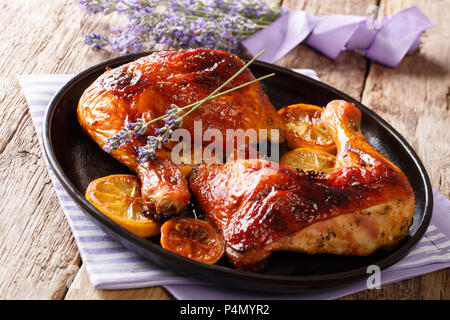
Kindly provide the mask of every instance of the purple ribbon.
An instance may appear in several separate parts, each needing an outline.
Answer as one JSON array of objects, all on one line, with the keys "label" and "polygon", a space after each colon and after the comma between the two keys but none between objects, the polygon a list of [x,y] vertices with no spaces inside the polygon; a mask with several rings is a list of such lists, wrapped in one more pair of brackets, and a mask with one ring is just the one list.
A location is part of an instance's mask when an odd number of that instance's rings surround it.
[{"label": "purple ribbon", "polygon": [[261,56],[260,60],[271,63],[277,61],[306,39],[307,44],[333,60],[337,58],[343,50],[358,50],[365,53],[368,58],[390,67],[397,67],[405,55],[416,50],[419,46],[422,33],[429,28],[436,27],[417,7],[413,6],[398,13],[390,18],[386,17],[380,22],[363,16],[343,15],[334,14],[321,17],[311,15],[303,11],[289,10],[269,26],[246,39],[242,42],[244,46],[253,56],[266,48],[266,53]]}]

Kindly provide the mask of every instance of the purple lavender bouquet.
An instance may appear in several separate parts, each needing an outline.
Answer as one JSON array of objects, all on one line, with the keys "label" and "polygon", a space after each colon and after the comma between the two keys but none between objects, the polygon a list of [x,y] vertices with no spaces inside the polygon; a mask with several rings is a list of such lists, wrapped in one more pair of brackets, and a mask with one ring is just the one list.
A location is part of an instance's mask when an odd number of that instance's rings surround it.
[{"label": "purple lavender bouquet", "polygon": [[91,14],[102,13],[106,15],[114,13],[128,16],[129,23],[124,26],[116,26],[111,28],[109,36],[94,33],[86,35],[85,43],[95,50],[108,46],[114,51],[124,54],[153,50],[158,45],[165,45],[173,49],[188,48],[203,48],[220,49],[238,53],[241,48],[241,41],[269,25],[284,13],[281,7],[270,7],[262,0],[243,0],[239,1],[225,0],[204,0],[200,1],[188,0],[168,0],[164,1],[146,0],[79,0],[79,5]]}]

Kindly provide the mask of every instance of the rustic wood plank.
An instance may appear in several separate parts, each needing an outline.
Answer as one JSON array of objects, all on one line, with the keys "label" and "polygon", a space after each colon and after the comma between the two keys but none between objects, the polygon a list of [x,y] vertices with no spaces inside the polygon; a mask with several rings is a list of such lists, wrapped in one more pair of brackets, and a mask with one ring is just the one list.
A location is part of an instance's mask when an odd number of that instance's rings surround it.
[{"label": "rustic wood plank", "polygon": [[395,127],[408,141],[415,148],[427,169],[433,186],[449,197],[450,193],[450,139],[450,120],[449,116],[450,104],[450,79],[449,75],[450,55],[450,23],[447,17],[441,13],[450,11],[450,1],[417,1],[404,0],[400,1],[382,1],[382,7],[387,16],[418,3],[420,8],[438,27],[427,31],[423,37],[419,52],[407,56],[397,68],[393,69],[382,66],[378,64],[373,64],[369,72],[362,102],[369,106]]},{"label": "rustic wood plank", "polygon": [[439,271],[411,279],[405,280],[381,287],[380,289],[368,290],[341,298],[341,300],[404,300],[417,300],[423,299],[425,300],[440,299],[450,300],[450,295],[449,291],[450,285],[450,273],[447,271]]},{"label": "rustic wood plank", "polygon": [[[333,61],[311,48],[305,45],[299,45],[288,54],[276,63],[280,65],[289,68],[303,68],[314,69],[323,82],[335,87],[356,99],[360,100],[362,94],[365,76],[368,63],[366,58],[355,52],[342,52],[337,59]],[[367,8],[372,5],[376,4],[376,0],[366,0],[362,1],[346,0],[285,0],[282,5],[288,8],[298,10],[304,10],[311,14],[319,15],[336,14],[366,15]]]},{"label": "rustic wood plank", "polygon": [[[450,9],[450,1],[423,0],[419,1],[406,0],[390,1],[382,0],[381,8],[385,15],[392,15],[401,10],[416,5],[439,27],[427,31],[423,37],[419,52],[407,56],[397,68],[391,69],[375,63],[371,65],[362,99],[363,104],[371,108],[379,114],[403,135],[414,148],[425,165],[433,186],[449,198],[450,194],[450,130],[450,112],[450,78],[449,74],[450,56],[450,23],[446,14]],[[352,296],[352,298],[367,299],[450,299],[450,269],[437,272],[386,286],[379,290],[367,291]]]},{"label": "rustic wood plank", "polygon": [[93,287],[88,277],[85,267],[82,266],[76,276],[65,298],[67,300],[168,300],[173,298],[165,289],[158,287],[140,289],[120,290],[98,290]]},{"label": "rustic wood plank", "polygon": [[91,19],[83,20],[75,1],[13,1],[1,1],[0,8],[0,48],[2,55],[0,67],[0,191],[2,198],[0,205],[0,299],[32,298],[39,299],[61,299],[67,290],[66,283],[80,262],[78,251],[49,179],[37,138],[17,78],[18,74],[37,73],[75,73],[112,55],[105,53],[92,53],[83,43],[83,35],[92,28],[97,28],[98,24]]}]

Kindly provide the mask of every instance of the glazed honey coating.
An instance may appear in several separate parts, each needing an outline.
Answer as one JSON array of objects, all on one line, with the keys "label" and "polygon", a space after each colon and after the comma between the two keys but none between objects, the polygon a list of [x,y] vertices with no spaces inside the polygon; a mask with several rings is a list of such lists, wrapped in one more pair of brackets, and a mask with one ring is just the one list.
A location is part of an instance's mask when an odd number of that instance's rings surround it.
[{"label": "glazed honey coating", "polygon": [[258,159],[240,160],[222,165],[210,165],[198,167],[190,177],[190,187],[211,223],[222,232],[227,245],[227,255],[237,268],[244,269],[258,268],[273,251],[288,250],[309,253],[319,253],[367,255],[379,248],[393,246],[407,234],[414,211],[414,197],[412,189],[404,174],[393,164],[370,146],[360,131],[361,113],[357,107],[345,101],[331,101],[322,113],[322,119],[337,145],[337,162],[334,172],[322,176],[293,170],[268,161]]},{"label": "glazed honey coating", "polygon": [[[127,121],[131,123],[143,117],[148,121],[164,115],[166,110],[170,109],[172,104],[182,107],[203,99],[237,72],[245,64],[234,55],[223,51],[203,49],[158,52],[104,73],[83,93],[77,109],[78,119],[83,130],[102,148],[107,147],[107,139],[116,134]],[[145,144],[147,135],[153,135],[156,128],[164,126],[162,122],[157,122],[148,126],[146,135],[134,139],[129,143],[111,151],[111,155],[137,173],[142,181],[142,194],[148,209],[156,215],[171,215],[180,212],[189,203],[190,195],[186,180],[173,162],[162,151],[157,154],[157,159],[141,163],[137,159],[136,149]],[[184,119],[183,126],[194,138],[194,121],[201,120],[201,133],[209,129],[218,129],[226,137],[226,129],[263,129],[282,128],[283,124],[259,83],[255,83],[244,88],[207,102]],[[250,71],[246,70],[222,90],[226,90],[254,79]]]}]

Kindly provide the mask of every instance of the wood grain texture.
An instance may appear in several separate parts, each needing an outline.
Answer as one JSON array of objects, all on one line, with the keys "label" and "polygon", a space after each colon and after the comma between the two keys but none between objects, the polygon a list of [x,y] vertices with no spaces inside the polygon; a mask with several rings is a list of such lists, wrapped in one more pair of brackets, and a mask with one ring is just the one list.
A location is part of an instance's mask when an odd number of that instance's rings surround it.
[{"label": "wood grain texture", "polygon": [[80,262],[77,248],[50,181],[35,131],[17,78],[19,74],[38,73],[75,73],[112,55],[103,53],[93,54],[83,43],[83,35],[99,25],[89,19],[85,20],[76,5],[76,1],[42,1],[11,0],[0,2],[0,48],[2,55],[0,67],[0,191],[2,198],[0,205],[0,299],[34,298],[43,299],[61,299],[67,290],[66,283]]},{"label": "wood grain texture", "polygon": [[[367,59],[355,52],[342,52],[337,59],[333,61],[311,48],[303,44],[298,46],[276,63],[280,65],[289,68],[301,68],[314,69],[322,81],[344,92],[357,100],[361,99],[364,84],[364,80],[368,63]],[[298,10],[304,10],[311,14],[320,16],[330,14],[342,14],[365,15],[368,7],[372,5],[376,4],[376,0],[363,0],[359,1],[351,0],[285,0],[282,5],[288,8]]]},{"label": "wood grain texture", "polygon": [[[50,181],[25,102],[16,75],[32,73],[77,73],[87,67],[116,55],[106,51],[92,52],[83,43],[84,34],[103,30],[118,19],[113,16],[103,19],[86,15],[76,6],[76,1],[7,0],[0,3],[0,48],[2,52],[0,68],[0,190],[2,197],[0,204],[0,299],[30,298],[49,299],[165,299],[172,298],[161,288],[112,291],[94,290],[83,267],[77,272],[80,259],[78,251]],[[449,170],[449,111],[450,97],[448,69],[449,63],[449,23],[446,16],[450,8],[447,0],[381,0],[383,13],[390,15],[416,3],[439,28],[426,32],[420,51],[406,58],[398,68],[390,69],[368,61],[356,53],[344,52],[334,62],[304,45],[300,45],[276,64],[291,68],[311,68],[316,70],[323,81],[360,100],[380,114],[408,139],[425,163],[434,187],[449,197],[450,193]],[[445,270],[349,296],[343,299],[450,299],[450,270]],[[374,0],[285,0],[283,5],[295,9],[303,9],[314,14],[342,13],[364,15],[368,6],[378,2]],[[66,285],[75,278],[68,291]]]},{"label": "wood grain texture", "polygon": [[[361,102],[375,111],[399,131],[414,148],[423,162],[430,177],[433,187],[448,197],[450,196],[450,123],[449,119],[450,111],[450,78],[449,74],[450,58],[450,23],[447,17],[441,13],[450,11],[450,1],[441,0],[425,0],[421,1],[403,0],[389,1],[381,0],[381,8],[384,15],[391,15],[417,4],[427,17],[440,27],[426,31],[423,37],[419,51],[406,57],[397,68],[393,69],[385,67],[375,63],[371,64]],[[358,299],[450,299],[449,281],[450,275],[450,269],[437,272],[386,286],[379,290],[373,290],[359,293],[350,297]]]},{"label": "wood grain texture", "polygon": [[450,120],[449,116],[450,100],[450,22],[446,16],[440,13],[450,11],[450,2],[443,0],[426,0],[420,1],[399,0],[395,1],[382,1],[381,6],[385,15],[390,15],[416,4],[438,27],[427,31],[423,37],[419,51],[406,57],[397,68],[393,69],[385,67],[375,63],[371,66],[366,83],[362,103],[370,107],[396,128],[414,148],[423,162],[429,174],[433,186],[449,198],[450,194],[450,131]]},{"label": "wood grain texture", "polygon": [[67,300],[137,300],[168,300],[173,298],[166,290],[160,287],[124,290],[98,290],[93,287],[88,277],[88,275],[84,266],[82,266],[71,284],[70,288],[65,298]]}]

